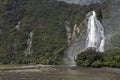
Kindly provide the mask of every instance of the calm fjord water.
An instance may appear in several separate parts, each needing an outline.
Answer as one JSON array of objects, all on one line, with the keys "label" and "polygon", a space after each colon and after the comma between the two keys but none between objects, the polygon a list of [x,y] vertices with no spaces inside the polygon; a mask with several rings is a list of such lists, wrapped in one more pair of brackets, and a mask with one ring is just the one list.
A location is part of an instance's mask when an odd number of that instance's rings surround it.
[{"label": "calm fjord water", "polygon": [[31,72],[21,72],[17,71],[19,72],[13,71],[6,71],[0,72],[0,80],[120,80],[120,69],[104,68],[70,68],[66,69],[66,68],[61,70],[60,68],[60,71],[57,67],[57,69],[58,70],[41,72],[37,71],[39,72],[34,72],[34,70]]}]

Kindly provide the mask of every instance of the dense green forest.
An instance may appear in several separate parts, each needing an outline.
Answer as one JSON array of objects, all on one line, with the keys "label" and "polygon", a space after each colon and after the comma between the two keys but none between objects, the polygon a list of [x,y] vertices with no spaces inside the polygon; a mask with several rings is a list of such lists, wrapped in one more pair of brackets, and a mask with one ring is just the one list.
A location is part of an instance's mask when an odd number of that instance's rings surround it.
[{"label": "dense green forest", "polygon": [[[106,6],[107,5],[101,4],[97,4],[85,5],[83,6],[71,4],[67,4],[63,2],[59,2],[55,0],[1,0],[0,3],[0,64],[26,64],[30,63],[43,64],[60,65],[64,63],[63,59],[64,57],[64,52],[67,47],[68,47],[67,42],[66,32],[65,27],[65,21],[69,21],[71,27],[73,27],[74,24],[78,24],[82,23],[85,18],[85,14],[90,11],[95,10],[98,14],[99,12],[98,17],[101,21],[102,16],[100,12],[102,9],[105,16]],[[32,45],[31,50],[31,54],[25,54],[25,51],[28,45],[27,46],[27,41],[30,36],[31,35],[29,35],[31,31],[33,32]],[[18,29],[14,28],[19,24],[19,28]]]},{"label": "dense green forest", "polygon": [[107,67],[118,67],[119,69],[120,65],[120,49],[118,48],[114,48],[104,52],[99,52],[95,50],[97,49],[93,48],[90,48],[86,50],[87,51],[82,52],[77,56],[76,63],[78,66],[89,67],[104,67],[102,66]]}]

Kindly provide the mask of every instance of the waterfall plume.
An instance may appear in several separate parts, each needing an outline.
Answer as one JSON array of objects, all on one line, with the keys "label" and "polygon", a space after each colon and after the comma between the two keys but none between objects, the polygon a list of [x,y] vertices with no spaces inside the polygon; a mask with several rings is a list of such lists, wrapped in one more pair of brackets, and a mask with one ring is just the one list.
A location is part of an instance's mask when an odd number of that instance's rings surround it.
[{"label": "waterfall plume", "polygon": [[80,37],[80,26],[76,24],[73,24],[75,25],[71,27],[68,21],[65,22],[66,25],[65,26],[67,34],[65,35],[67,35],[67,39],[68,45],[69,46],[66,50],[65,52],[65,56],[68,62],[66,62],[66,65],[72,66],[76,66],[75,60],[76,56],[80,53],[83,48],[84,43],[81,41],[84,41],[83,38]]},{"label": "waterfall plume", "polygon": [[97,51],[103,52],[104,50],[105,38],[104,33],[104,29],[100,21],[97,19],[95,11],[92,11],[92,15],[90,16],[88,20],[88,23],[87,28],[88,26],[87,31],[87,36],[88,34],[86,41],[86,48],[92,47],[96,48]]}]

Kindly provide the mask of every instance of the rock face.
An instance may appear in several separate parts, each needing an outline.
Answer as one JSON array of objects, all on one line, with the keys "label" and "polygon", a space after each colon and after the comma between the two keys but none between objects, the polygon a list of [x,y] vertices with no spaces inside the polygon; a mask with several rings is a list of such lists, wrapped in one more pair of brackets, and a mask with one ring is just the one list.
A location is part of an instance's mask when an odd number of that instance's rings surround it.
[{"label": "rock face", "polygon": [[68,45],[74,42],[75,41],[77,41],[78,36],[80,33],[80,27],[76,24],[75,23],[73,27],[74,28],[70,27],[70,24],[67,20],[65,23],[65,26],[67,34],[67,39]]},{"label": "rock face", "polygon": [[[67,22],[64,23],[66,24],[65,27],[67,32],[67,36],[68,40],[67,39],[68,45],[68,47],[65,51],[65,58],[66,56],[68,63],[67,61],[67,65],[72,66],[76,66],[75,59],[78,54],[83,50],[85,49],[85,40],[86,34],[81,31],[81,27],[85,27],[80,25],[74,24],[75,25],[71,27],[69,24],[68,20]],[[82,30],[84,31],[83,28]],[[84,24],[84,21],[83,22]]]},{"label": "rock face", "polygon": [[18,31],[20,28],[21,21],[19,21],[15,27],[16,30]]},{"label": "rock face", "polygon": [[70,44],[71,42],[72,35],[72,31],[70,27],[70,25],[68,21],[66,21],[65,24],[66,24],[65,27],[67,34],[67,43]]},{"label": "rock face", "polygon": [[94,3],[100,3],[104,0],[57,0],[60,1],[64,1],[71,4],[71,3],[76,4],[84,5]]}]

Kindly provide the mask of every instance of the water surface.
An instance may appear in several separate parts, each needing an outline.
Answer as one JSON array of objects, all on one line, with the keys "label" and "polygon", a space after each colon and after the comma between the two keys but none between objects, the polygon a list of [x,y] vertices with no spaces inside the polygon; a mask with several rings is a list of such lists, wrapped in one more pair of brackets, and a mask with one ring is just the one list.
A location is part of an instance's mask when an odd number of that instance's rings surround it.
[{"label": "water surface", "polygon": [[55,69],[52,71],[42,71],[44,72],[39,71],[39,68],[37,72],[33,70],[34,71],[28,72],[24,71],[22,72],[20,71],[21,72],[17,71],[19,72],[13,71],[8,71],[0,72],[0,80],[120,80],[120,69],[104,68],[61,68],[63,69],[59,68],[61,69],[57,68],[53,68]]}]

